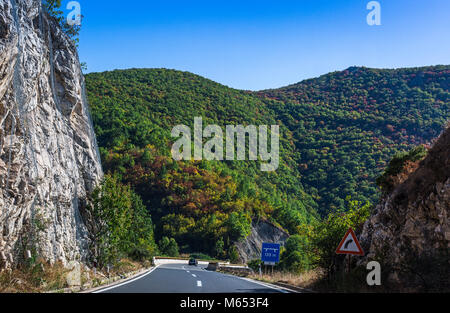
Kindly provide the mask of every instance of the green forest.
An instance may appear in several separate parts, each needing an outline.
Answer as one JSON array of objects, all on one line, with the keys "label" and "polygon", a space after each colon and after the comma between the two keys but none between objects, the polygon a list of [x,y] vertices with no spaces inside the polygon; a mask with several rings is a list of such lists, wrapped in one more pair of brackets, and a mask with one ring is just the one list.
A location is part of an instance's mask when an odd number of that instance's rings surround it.
[{"label": "green forest", "polygon": [[377,202],[379,195],[375,182],[396,152],[407,151],[418,145],[428,144],[439,135],[450,115],[450,66],[438,66],[432,67],[386,70],[352,67],[344,71],[329,74],[280,89],[263,91],[256,94],[264,99],[277,100],[268,105],[276,112],[277,117],[293,134],[292,140],[299,155],[297,162],[301,169],[302,181],[308,194],[312,195],[319,206],[319,211],[323,216],[334,209],[345,209],[345,198],[349,195],[362,201]]},{"label": "green forest", "polygon": [[[122,249],[128,254],[146,255],[157,250],[166,254],[191,253],[204,253],[212,257],[237,261],[238,257],[233,244],[250,234],[252,219],[265,219],[285,229],[290,235],[280,266],[300,271],[316,264],[327,268],[327,245],[336,245],[332,232],[350,226],[358,228],[369,214],[371,204],[378,201],[381,190],[376,184],[394,155],[405,155],[413,148],[422,145],[423,150],[438,136],[450,114],[450,66],[431,67],[391,70],[382,70],[354,67],[279,89],[254,92],[232,89],[191,73],[164,69],[134,69],[90,74],[86,76],[87,91],[104,170],[109,173],[104,188],[125,188],[129,201],[127,207],[149,221],[136,225],[128,221],[128,228],[138,227],[139,245]],[[169,136],[173,127],[181,123],[193,127],[194,117],[203,117],[204,124],[231,125],[280,125],[280,166],[276,172],[261,172],[259,161],[174,161],[169,151],[175,139]],[[310,250],[311,245],[324,248]],[[149,228],[155,232],[146,237]]]}]

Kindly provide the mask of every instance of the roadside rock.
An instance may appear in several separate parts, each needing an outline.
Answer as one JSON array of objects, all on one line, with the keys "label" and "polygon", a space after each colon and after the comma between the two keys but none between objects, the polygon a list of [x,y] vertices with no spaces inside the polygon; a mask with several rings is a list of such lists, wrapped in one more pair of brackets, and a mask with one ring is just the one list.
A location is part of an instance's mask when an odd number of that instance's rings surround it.
[{"label": "roadside rock", "polygon": [[434,145],[416,171],[409,175],[407,179],[395,188],[392,193],[385,195],[369,220],[365,223],[361,238],[362,245],[367,254],[359,263],[364,264],[371,260],[378,260],[384,270],[388,283],[398,286],[401,290],[450,290],[450,197],[450,128],[447,128]]},{"label": "roadside rock", "polygon": [[66,277],[67,285],[70,287],[76,287],[81,286],[81,267],[80,263],[72,261],[67,266],[70,271],[70,272],[67,273]]},{"label": "roadside rock", "polygon": [[40,0],[0,0],[0,250],[2,254],[0,267],[10,267],[20,261],[26,249],[51,262],[61,261],[66,265],[71,261],[81,261],[87,259],[89,239],[83,211],[86,205],[86,198],[102,177],[102,170],[94,132],[84,92],[84,81],[75,47],[71,40],[63,33],[56,20],[43,11]]},{"label": "roadside rock", "polygon": [[261,255],[262,242],[275,243],[279,243],[283,246],[289,237],[288,233],[278,227],[267,221],[261,220],[260,221],[254,220],[252,224],[251,234],[244,240],[236,243],[235,245],[239,254],[241,263],[246,263],[254,259],[259,259]]}]

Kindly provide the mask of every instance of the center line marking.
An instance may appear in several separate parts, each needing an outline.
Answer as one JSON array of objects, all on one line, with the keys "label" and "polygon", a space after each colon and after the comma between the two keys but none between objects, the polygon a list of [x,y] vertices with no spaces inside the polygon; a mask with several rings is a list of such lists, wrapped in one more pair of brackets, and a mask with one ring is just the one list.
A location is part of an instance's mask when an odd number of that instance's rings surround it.
[{"label": "center line marking", "polygon": [[197,281],[197,287],[202,287],[202,282],[201,281]]},{"label": "center line marking", "polygon": [[198,277],[194,274],[192,274],[193,277]]}]

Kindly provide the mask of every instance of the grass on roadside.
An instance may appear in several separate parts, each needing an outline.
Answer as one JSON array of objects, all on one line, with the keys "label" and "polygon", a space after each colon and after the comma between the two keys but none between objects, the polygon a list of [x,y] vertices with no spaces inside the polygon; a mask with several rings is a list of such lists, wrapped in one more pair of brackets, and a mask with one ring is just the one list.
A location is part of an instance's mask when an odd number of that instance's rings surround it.
[{"label": "grass on roadside", "polygon": [[[65,268],[62,263],[58,262],[52,265],[50,263],[39,260],[32,264],[22,265],[15,269],[11,270],[3,270],[0,274],[0,293],[36,293],[53,292],[70,287],[67,281],[67,276],[70,272],[70,269]],[[80,268],[80,278],[81,286],[88,288],[99,286],[103,284],[109,277],[124,277],[126,274],[140,270],[151,266],[151,262],[147,261],[139,262],[127,259],[122,259],[110,269],[108,274],[104,268],[103,272],[99,270],[95,272],[82,264]]]},{"label": "grass on roadside", "polygon": [[67,287],[66,275],[69,271],[60,263],[58,263],[51,265],[45,262],[38,261],[34,264],[19,267],[13,270],[5,270],[0,273],[0,293],[35,293],[46,292],[52,290],[62,289]]},{"label": "grass on roadside", "polygon": [[263,273],[261,276],[257,273],[248,276],[249,278],[265,282],[272,283],[282,283],[301,288],[311,289],[319,280],[323,279],[324,275],[323,271],[319,269],[315,269],[301,274],[286,272],[279,272],[277,271],[272,274],[270,273]]}]

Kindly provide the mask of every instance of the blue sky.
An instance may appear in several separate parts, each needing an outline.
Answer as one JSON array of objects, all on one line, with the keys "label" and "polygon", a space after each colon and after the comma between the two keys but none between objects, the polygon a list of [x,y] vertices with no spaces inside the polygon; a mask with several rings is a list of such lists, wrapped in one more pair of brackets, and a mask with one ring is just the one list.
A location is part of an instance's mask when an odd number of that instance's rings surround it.
[{"label": "blue sky", "polygon": [[79,0],[84,17],[80,41],[80,59],[87,63],[89,72],[129,68],[169,68],[193,72],[234,88],[254,90],[279,87],[355,65],[382,68],[391,68],[443,64],[450,64],[450,0],[380,0],[382,11],[382,26],[368,26],[366,22],[368,0],[298,0],[294,1],[272,0],[230,0],[190,1],[167,0],[125,1]]}]

